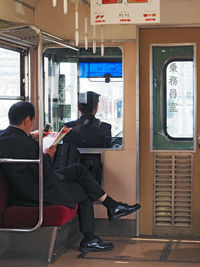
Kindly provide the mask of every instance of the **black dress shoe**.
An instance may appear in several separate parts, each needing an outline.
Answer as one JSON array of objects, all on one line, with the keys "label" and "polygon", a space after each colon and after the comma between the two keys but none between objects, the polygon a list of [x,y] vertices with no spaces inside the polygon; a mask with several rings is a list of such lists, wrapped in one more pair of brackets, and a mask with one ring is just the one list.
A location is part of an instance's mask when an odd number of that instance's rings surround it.
[{"label": "black dress shoe", "polygon": [[115,220],[120,218],[120,217],[128,215],[138,210],[141,206],[140,204],[130,205],[119,202],[120,203],[116,206],[118,207],[112,208],[108,208],[107,211],[109,220]]},{"label": "black dress shoe", "polygon": [[115,246],[111,243],[104,243],[99,237],[95,236],[95,238],[90,241],[85,241],[87,240],[83,239],[82,238],[79,249],[81,252],[90,252],[94,251],[92,252],[108,251],[113,249],[114,247]]}]

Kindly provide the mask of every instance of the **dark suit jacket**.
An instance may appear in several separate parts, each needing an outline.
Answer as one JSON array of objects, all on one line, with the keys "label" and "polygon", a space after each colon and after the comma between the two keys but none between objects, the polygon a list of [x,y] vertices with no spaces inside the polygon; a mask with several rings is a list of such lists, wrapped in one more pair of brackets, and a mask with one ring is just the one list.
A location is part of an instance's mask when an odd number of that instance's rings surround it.
[{"label": "dark suit jacket", "polygon": [[[29,206],[33,206],[38,205],[39,194],[38,193],[38,184],[39,180],[38,163],[4,163],[0,165],[1,169],[2,168],[7,180],[9,191],[9,200],[10,204],[19,205]],[[27,136],[23,130],[10,126],[0,133],[0,157],[6,158],[21,159],[39,159],[39,145],[31,136]],[[68,198],[67,192],[65,187],[63,187],[62,183],[54,171],[53,167],[53,163],[49,155],[45,154],[43,157],[44,185],[44,205],[49,205],[58,204],[67,206],[73,208],[75,207],[75,203],[71,202]]]},{"label": "dark suit jacket", "polygon": [[98,119],[97,119],[92,115],[82,115],[80,118],[75,121],[72,121],[65,124],[68,128],[69,127],[73,129],[65,136],[63,141],[74,145],[79,148],[106,148],[111,147],[111,125],[107,123],[103,122],[102,122]]}]

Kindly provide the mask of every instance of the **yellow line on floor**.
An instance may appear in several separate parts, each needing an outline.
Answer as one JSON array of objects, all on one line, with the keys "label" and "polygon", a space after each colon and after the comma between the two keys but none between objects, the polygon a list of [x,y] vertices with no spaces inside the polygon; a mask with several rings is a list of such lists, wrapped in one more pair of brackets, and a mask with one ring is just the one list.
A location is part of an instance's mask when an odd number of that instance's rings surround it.
[{"label": "yellow line on floor", "polygon": [[200,240],[191,240],[187,239],[189,240],[179,239],[172,239],[156,238],[147,238],[133,237],[135,238],[131,238],[131,240],[140,241],[149,241],[153,242],[151,241],[156,242],[173,242],[188,243],[200,243]]}]

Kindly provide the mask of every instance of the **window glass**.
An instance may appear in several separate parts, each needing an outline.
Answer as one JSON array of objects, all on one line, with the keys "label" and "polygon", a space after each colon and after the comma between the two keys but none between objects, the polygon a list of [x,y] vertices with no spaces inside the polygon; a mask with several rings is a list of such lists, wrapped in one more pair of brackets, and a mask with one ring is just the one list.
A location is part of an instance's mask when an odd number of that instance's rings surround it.
[{"label": "window glass", "polygon": [[122,105],[123,101],[123,79],[121,78],[110,78],[109,84],[105,82],[105,78],[80,78],[80,92],[91,91],[93,91],[101,95],[99,99],[98,111],[96,115],[96,119],[97,118],[112,125],[112,135],[113,137],[119,134],[123,129],[123,109]]},{"label": "window glass", "polygon": [[103,77],[107,75],[109,75],[109,77],[122,77],[122,62],[84,62],[80,62],[80,78],[86,78],[99,77]]},{"label": "window glass", "polygon": [[54,131],[58,131],[63,125],[65,123],[78,119],[81,115],[78,109],[78,93],[81,92],[92,91],[100,94],[97,114],[94,116],[104,122],[111,124],[112,133],[112,148],[121,148],[123,143],[123,81],[122,52],[120,48],[116,47],[105,47],[104,54],[102,58],[100,48],[97,48],[96,54],[93,53],[92,48],[88,48],[88,50],[81,48],[77,51],[61,48],[47,49],[44,54],[44,89],[45,101],[44,105],[45,109],[45,123],[50,122]]},{"label": "window glass", "polygon": [[21,53],[2,48],[0,48],[0,95],[3,96],[20,96],[20,54]]},{"label": "window glass", "polygon": [[189,61],[173,61],[169,63],[166,69],[166,104],[167,108],[166,121],[167,121],[166,126],[166,130],[170,137],[175,138],[193,138],[193,127],[194,107],[193,103],[194,99],[193,90],[194,85],[193,76],[194,76],[193,71],[193,62]]},{"label": "window glass", "polygon": [[45,57],[44,60],[44,65],[45,85],[44,83],[45,91],[44,93],[45,97],[45,103],[44,107],[45,113],[45,122],[51,122],[53,131],[58,131],[62,127],[64,123],[76,119],[78,115],[77,114],[77,63],[69,62],[56,62],[53,58],[49,58]]},{"label": "window glass", "polygon": [[68,109],[68,114],[64,115],[66,116],[66,120],[73,120],[77,118],[77,65],[76,63],[62,62],[60,64],[60,71],[61,77],[63,77],[65,81],[63,85],[60,84],[59,86],[60,90],[60,98],[63,104],[67,105]]},{"label": "window glass", "polygon": [[21,63],[20,62],[20,52],[18,52],[3,48],[0,47],[0,107],[1,105],[0,119],[1,123],[0,124],[0,129],[4,129],[9,125],[8,116],[8,111],[11,105],[19,101],[19,99],[21,92],[21,86],[20,67]]},{"label": "window glass", "polygon": [[2,100],[0,99],[1,112],[0,113],[0,122],[1,120],[0,126],[0,130],[7,128],[9,124],[8,115],[8,111],[11,106],[12,105],[19,101],[20,100]]}]

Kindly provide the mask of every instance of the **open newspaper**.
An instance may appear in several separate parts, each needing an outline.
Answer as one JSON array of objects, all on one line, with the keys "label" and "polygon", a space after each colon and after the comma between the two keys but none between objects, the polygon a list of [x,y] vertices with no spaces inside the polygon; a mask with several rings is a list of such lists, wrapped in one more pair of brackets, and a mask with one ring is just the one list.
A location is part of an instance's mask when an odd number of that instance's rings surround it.
[{"label": "open newspaper", "polygon": [[50,148],[51,146],[56,145],[62,140],[64,136],[70,132],[71,128],[69,128],[65,126],[59,131],[61,132],[50,132],[48,135],[44,136],[43,141],[43,150],[44,152],[46,148]]}]

